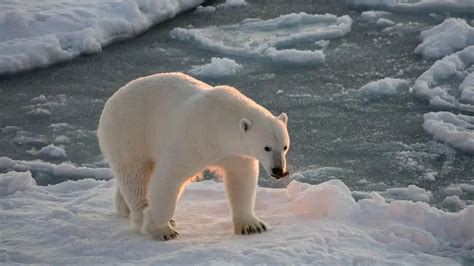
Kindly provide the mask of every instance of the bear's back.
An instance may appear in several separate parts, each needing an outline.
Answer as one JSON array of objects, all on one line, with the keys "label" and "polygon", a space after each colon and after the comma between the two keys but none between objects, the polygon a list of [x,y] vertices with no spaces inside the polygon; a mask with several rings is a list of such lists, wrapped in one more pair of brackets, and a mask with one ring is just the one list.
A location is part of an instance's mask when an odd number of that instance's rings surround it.
[{"label": "bear's back", "polygon": [[173,101],[173,98],[178,98],[175,100],[184,99],[206,90],[212,89],[212,87],[207,84],[202,82],[182,73],[161,73],[137,79],[129,83],[117,92],[119,94],[126,94],[125,97],[129,97],[133,95],[138,95],[142,96],[146,99],[152,99],[154,100],[164,98],[168,101]]},{"label": "bear's back", "polygon": [[[170,132],[167,132],[175,119],[181,115],[185,102],[191,97],[212,89],[212,87],[191,77],[181,73],[165,73],[135,79],[119,89],[106,103],[100,119],[98,131],[99,139],[103,152],[106,153],[110,150],[107,146],[111,146],[115,143],[134,143],[136,149],[147,150],[145,143],[153,142],[147,137],[156,136],[164,136],[157,141],[166,140]],[[156,143],[160,147],[163,143]],[[138,139],[142,140],[140,142],[136,141]]]}]

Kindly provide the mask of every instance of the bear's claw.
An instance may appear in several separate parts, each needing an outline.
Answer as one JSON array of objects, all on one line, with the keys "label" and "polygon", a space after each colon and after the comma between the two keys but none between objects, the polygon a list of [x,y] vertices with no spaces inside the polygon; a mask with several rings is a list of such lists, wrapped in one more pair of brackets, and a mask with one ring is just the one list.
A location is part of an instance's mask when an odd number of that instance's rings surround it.
[{"label": "bear's claw", "polygon": [[152,239],[161,240],[165,241],[177,238],[179,234],[179,233],[169,226],[165,226],[167,227],[156,229],[155,229],[151,232],[148,233],[148,236],[152,238]]},{"label": "bear's claw", "polygon": [[269,228],[270,227],[263,222],[261,221],[256,220],[258,221],[254,221],[247,223],[239,223],[234,226],[234,230],[235,234],[248,235],[257,233],[261,233],[268,230]]}]

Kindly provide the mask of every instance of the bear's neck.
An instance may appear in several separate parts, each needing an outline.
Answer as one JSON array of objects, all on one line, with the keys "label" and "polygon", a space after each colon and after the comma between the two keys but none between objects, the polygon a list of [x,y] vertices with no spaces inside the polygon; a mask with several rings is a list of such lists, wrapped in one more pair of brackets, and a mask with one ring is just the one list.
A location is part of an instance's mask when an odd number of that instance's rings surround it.
[{"label": "bear's neck", "polygon": [[187,123],[197,126],[195,130],[189,129],[190,139],[194,139],[196,143],[194,147],[205,153],[204,157],[215,161],[230,156],[249,156],[248,146],[244,144],[243,134],[240,128],[240,119],[245,118],[251,121],[262,120],[262,117],[271,116],[270,112],[233,88],[226,86],[222,86],[205,92],[203,97],[198,97],[194,99],[196,101],[193,108],[189,110]]}]

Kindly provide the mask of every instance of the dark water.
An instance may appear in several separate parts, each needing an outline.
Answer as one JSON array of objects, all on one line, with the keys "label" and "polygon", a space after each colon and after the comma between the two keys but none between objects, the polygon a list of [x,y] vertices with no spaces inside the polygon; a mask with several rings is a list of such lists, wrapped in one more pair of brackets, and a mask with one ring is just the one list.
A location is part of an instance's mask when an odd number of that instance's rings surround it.
[{"label": "dark water", "polygon": [[[248,1],[250,5],[228,9],[219,9],[213,14],[198,14],[191,11],[153,28],[137,38],[107,46],[102,53],[85,56],[47,68],[0,78],[0,129],[0,155],[22,160],[37,159],[27,151],[49,144],[59,135],[70,137],[70,143],[64,145],[68,158],[49,161],[55,163],[70,161],[79,165],[90,165],[102,160],[95,135],[98,119],[105,101],[117,89],[135,78],[159,72],[188,71],[192,66],[208,63],[212,57],[229,57],[244,65],[244,70],[234,77],[217,80],[203,79],[211,84],[226,84],[234,86],[276,114],[283,112],[288,113],[292,146],[287,159],[292,172],[308,171],[303,181],[317,183],[336,177],[344,181],[352,190],[371,191],[414,184],[433,193],[433,205],[445,199],[444,188],[451,184],[474,183],[474,164],[471,155],[463,154],[433,140],[422,128],[423,114],[432,111],[426,102],[417,99],[408,92],[389,98],[365,98],[351,91],[371,81],[387,77],[399,77],[412,81],[433,64],[412,52],[419,43],[419,32],[440,22],[427,14],[395,13],[390,17],[394,22],[412,23],[394,31],[383,32],[373,24],[362,22],[358,11],[351,10],[341,1]],[[246,18],[273,18],[283,14],[302,11],[309,13],[331,13],[337,15],[350,15],[354,21],[351,32],[343,38],[331,41],[326,51],[326,62],[316,67],[298,67],[277,65],[251,58],[233,57],[198,49],[194,45],[171,39],[168,33],[174,28],[192,25],[196,28],[236,23]],[[34,117],[27,114],[32,98],[44,94],[60,104],[48,107],[53,115],[45,117]],[[283,187],[289,180],[275,181],[262,172],[260,182],[262,186]],[[460,196],[467,203],[472,203],[474,195],[467,193]],[[6,130],[5,126],[15,126],[21,129]],[[50,126],[56,123],[69,123],[67,126]],[[47,180],[52,184],[58,180]]]}]

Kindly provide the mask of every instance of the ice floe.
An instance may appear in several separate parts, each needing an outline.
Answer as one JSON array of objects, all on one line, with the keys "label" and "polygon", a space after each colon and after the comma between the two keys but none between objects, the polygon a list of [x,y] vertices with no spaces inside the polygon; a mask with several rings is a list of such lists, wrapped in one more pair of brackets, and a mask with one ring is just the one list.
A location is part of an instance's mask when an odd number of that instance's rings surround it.
[{"label": "ice floe", "polygon": [[474,44],[474,27],[471,27],[464,19],[454,18],[449,18],[440,24],[428,30],[423,31],[420,35],[423,42],[415,48],[415,53],[421,54],[425,57],[430,58],[440,58]]},{"label": "ice floe", "polygon": [[212,13],[216,11],[216,7],[212,6],[201,6],[201,5],[196,8],[195,12],[199,13],[203,13],[207,14],[208,13]]},{"label": "ice floe", "polygon": [[114,181],[98,181],[91,179],[65,182],[44,187],[34,185],[28,173],[11,172],[0,176],[0,232],[4,244],[0,252],[0,262],[7,263],[68,264],[193,264],[197,265],[250,264],[294,264],[345,265],[353,263],[368,265],[448,265],[461,263],[462,259],[473,255],[474,241],[474,205],[455,213],[443,212],[424,203],[395,200],[389,203],[378,193],[372,192],[369,198],[356,202],[351,196],[351,191],[341,180],[333,180],[316,185],[292,181],[286,189],[258,188],[255,213],[273,227],[269,232],[250,236],[233,236],[231,220],[223,184],[210,181],[191,183],[182,195],[174,217],[180,235],[178,239],[164,243],[148,239],[131,231],[127,220],[116,215],[113,202],[115,190]]},{"label": "ice floe", "polygon": [[380,11],[368,10],[370,11],[365,11],[361,13],[361,19],[365,21],[374,22],[381,18],[387,17],[391,15],[392,13],[384,11]]},{"label": "ice floe", "polygon": [[395,24],[396,23],[391,20],[385,18],[381,18],[376,21],[376,26],[383,28],[389,27],[395,25]]},{"label": "ice floe", "polygon": [[19,172],[11,171],[11,172],[0,174],[0,197],[12,194],[18,191],[22,191],[27,190],[32,188],[36,186],[36,181],[32,177],[30,172]]},{"label": "ice floe", "polygon": [[247,2],[244,0],[227,0],[223,3],[218,5],[218,7],[225,7],[223,8],[231,7],[235,7],[240,6],[247,5]]},{"label": "ice floe", "polygon": [[43,175],[47,175],[51,177],[59,178],[58,180],[68,179],[87,178],[105,179],[107,180],[112,178],[112,174],[109,168],[95,168],[76,166],[70,163],[55,164],[41,161],[30,161],[14,160],[7,157],[0,157],[0,172],[13,171],[23,172],[27,171],[31,172],[34,176]]},{"label": "ice floe", "polygon": [[359,89],[358,92],[366,96],[392,96],[398,94],[403,90],[408,91],[408,84],[407,80],[395,78],[386,78],[379,80],[370,82]]},{"label": "ice floe", "polygon": [[463,209],[466,205],[458,196],[454,195],[453,196],[449,196],[444,199],[441,204],[444,207],[448,209],[454,210],[458,210]]},{"label": "ice floe", "polygon": [[474,77],[472,73],[474,61],[474,46],[470,46],[462,50],[447,56],[437,61],[415,81],[413,88],[413,92],[418,95],[429,100],[431,105],[436,108],[443,109],[451,109],[472,112],[474,112]]},{"label": "ice floe", "polygon": [[53,144],[51,144],[41,148],[39,151],[34,150],[34,149],[30,151],[30,153],[40,158],[51,159],[62,159],[67,157],[65,150],[62,148]]},{"label": "ice floe", "polygon": [[387,197],[393,199],[401,199],[415,201],[430,202],[430,201],[432,197],[432,193],[414,185],[410,185],[406,188],[390,188],[381,193],[384,197]]},{"label": "ice floe", "polygon": [[460,114],[454,114],[450,112],[431,112],[423,115],[424,121],[423,128],[437,140],[445,143],[465,152],[474,153],[474,117]]},{"label": "ice floe", "polygon": [[183,11],[195,7],[204,1],[200,0],[187,0],[165,1],[158,0],[136,1],[108,0],[68,0],[59,2],[54,0],[46,0],[44,1],[1,1],[0,6],[0,55],[0,74],[10,73],[48,65],[75,57],[81,54],[94,53],[101,51],[102,47],[118,40],[132,37],[146,30],[152,26],[174,16]]},{"label": "ice floe", "polygon": [[350,6],[355,8],[370,9],[380,9],[392,11],[407,12],[449,12],[470,13],[474,13],[474,2],[469,0],[398,0],[346,0],[346,3]]},{"label": "ice floe", "polygon": [[237,24],[220,26],[212,26],[204,28],[175,28],[170,32],[170,36],[175,39],[191,43],[203,49],[219,53],[236,56],[265,59],[280,63],[295,65],[317,65],[324,61],[324,55],[323,51],[317,50],[297,50],[291,47],[301,43],[340,38],[350,32],[352,24],[352,19],[347,15],[339,17],[329,14],[321,15],[307,14],[302,12],[289,14],[272,19],[265,20],[257,19],[246,19]]},{"label": "ice floe", "polygon": [[239,64],[234,60],[227,58],[219,58],[213,57],[210,63],[203,65],[193,66],[189,73],[192,75],[203,78],[217,78],[233,76],[237,74],[242,68],[242,65]]}]

